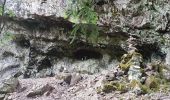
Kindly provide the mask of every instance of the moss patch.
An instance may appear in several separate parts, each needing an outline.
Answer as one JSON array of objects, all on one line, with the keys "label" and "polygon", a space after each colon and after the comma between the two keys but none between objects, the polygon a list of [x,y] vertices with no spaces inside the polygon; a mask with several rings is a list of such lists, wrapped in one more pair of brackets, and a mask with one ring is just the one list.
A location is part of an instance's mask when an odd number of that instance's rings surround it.
[{"label": "moss patch", "polygon": [[128,71],[128,70],[133,63],[134,61],[133,62],[134,59],[132,58],[139,58],[143,56],[139,53],[135,52],[132,53],[124,54],[121,59],[122,59],[120,65],[119,63],[120,68],[124,71]]},{"label": "moss patch", "polygon": [[112,84],[111,83],[111,82],[104,84],[102,90],[104,92],[108,93],[112,91],[116,90],[116,86]]},{"label": "moss patch", "polygon": [[126,92],[127,90],[127,85],[124,83],[112,81],[110,82],[108,82],[103,85],[102,91],[107,93],[110,92],[115,91]]},{"label": "moss patch", "polygon": [[145,85],[151,89],[156,90],[158,90],[160,87],[160,83],[158,79],[154,76],[150,76],[146,79],[145,84]]}]

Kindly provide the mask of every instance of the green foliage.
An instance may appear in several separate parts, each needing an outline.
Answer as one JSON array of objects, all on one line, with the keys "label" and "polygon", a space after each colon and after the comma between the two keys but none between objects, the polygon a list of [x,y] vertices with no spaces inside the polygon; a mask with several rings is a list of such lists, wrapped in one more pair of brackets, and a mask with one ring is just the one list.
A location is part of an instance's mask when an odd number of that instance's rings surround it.
[{"label": "green foliage", "polygon": [[5,17],[13,17],[14,15],[14,13],[10,10],[5,7],[6,1],[7,0],[5,0],[3,4],[1,5],[0,6],[0,16],[2,16],[0,23],[0,36],[1,34],[0,39],[0,46],[2,46],[6,43],[12,40],[13,39],[13,35],[5,29],[8,29],[9,27],[10,26],[6,25],[6,22]]},{"label": "green foliage", "polygon": [[150,76],[146,79],[145,84],[148,88],[154,91],[158,91],[160,87],[160,83],[158,79],[157,77],[156,79],[156,77],[152,75]]},{"label": "green foliage", "polygon": [[121,91],[119,92],[123,93],[127,91],[127,84],[123,82],[113,81],[109,81],[111,82],[106,82],[103,86],[102,88],[98,88],[97,91],[97,92],[101,92],[102,91],[108,93],[108,92],[117,91]]},{"label": "green foliage", "polygon": [[73,43],[76,37],[76,36],[81,35],[83,35],[90,38],[92,40],[97,40],[97,38],[99,34],[98,27],[94,24],[85,24],[79,23],[81,24],[75,24],[73,29],[71,33],[71,34],[73,37],[72,41],[69,43]]},{"label": "green foliage", "polygon": [[110,82],[105,84],[104,83],[102,90],[104,92],[108,93],[113,91],[116,90],[117,87],[113,84]]},{"label": "green foliage", "polygon": [[7,13],[9,17],[14,17],[15,16],[13,12],[14,11],[12,11],[8,9],[7,12]]},{"label": "green foliage", "polygon": [[3,9],[1,5],[0,8],[0,16],[2,16]]},{"label": "green foliage", "polygon": [[71,34],[73,37],[70,43],[73,43],[76,37],[76,36],[81,35],[83,35],[87,37],[85,38],[90,37],[92,41],[93,40],[96,40],[99,34],[99,33],[97,25],[98,16],[96,12],[94,10],[94,1],[92,0],[75,0],[77,1],[72,1],[70,8],[68,9],[67,14],[70,17],[77,18],[81,21],[78,23],[77,23],[73,26],[73,30],[72,30]]},{"label": "green foliage", "polygon": [[12,40],[13,40],[14,36],[12,33],[8,32],[5,33],[5,35],[4,33],[0,39],[0,46],[2,46],[6,44],[8,42]]},{"label": "green foliage", "polygon": [[14,15],[13,11],[12,11],[8,9],[3,8],[3,6],[0,6],[0,16],[3,16],[5,12],[6,15],[8,15],[8,17],[13,17]]},{"label": "green foliage", "polygon": [[97,13],[94,11],[94,1],[92,0],[76,0],[74,3],[73,0],[67,12],[67,15],[70,17],[78,17],[81,21],[82,24],[82,21],[85,21],[85,23],[96,24],[98,19]]}]

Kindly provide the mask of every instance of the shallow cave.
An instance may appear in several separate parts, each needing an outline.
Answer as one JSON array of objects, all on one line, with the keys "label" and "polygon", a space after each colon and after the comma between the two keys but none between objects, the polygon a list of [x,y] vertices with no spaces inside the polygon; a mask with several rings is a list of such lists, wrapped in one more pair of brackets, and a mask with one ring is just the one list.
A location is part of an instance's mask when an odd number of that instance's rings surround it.
[{"label": "shallow cave", "polygon": [[52,65],[49,59],[50,58],[45,58],[39,62],[38,63],[38,67],[37,68],[38,72],[42,70],[43,69],[51,68]]},{"label": "shallow cave", "polygon": [[80,49],[78,50],[77,50],[74,52],[73,53],[74,58],[78,60],[82,60],[93,59],[102,59],[103,55],[99,52],[94,50],[88,49]]},{"label": "shallow cave", "polygon": [[107,3],[105,0],[95,0],[95,3],[100,6],[101,6]]},{"label": "shallow cave", "polygon": [[152,43],[154,44],[148,44],[138,45],[135,47],[139,50],[139,54],[140,52],[143,56],[144,60],[146,60],[151,61],[152,55],[155,54],[157,54],[155,55],[159,57],[163,60],[164,60],[166,55],[162,52],[161,53],[161,48],[159,47],[157,43]]},{"label": "shallow cave", "polygon": [[56,48],[50,48],[47,53],[47,56],[55,56],[58,57],[56,56],[60,57],[62,53],[63,52],[61,52]]},{"label": "shallow cave", "polygon": [[11,57],[12,55],[12,57],[16,54],[13,54],[13,53],[9,51],[5,51],[2,55],[4,57]]},{"label": "shallow cave", "polygon": [[30,43],[29,38],[28,40],[25,36],[21,35],[20,36],[16,36],[16,39],[15,37],[14,41],[17,45],[21,47],[26,48],[30,47]]},{"label": "shallow cave", "polygon": [[[71,30],[73,26],[73,24],[72,23],[68,21],[63,18],[57,18],[56,20],[55,16],[42,16],[34,14],[33,17],[34,15],[34,19],[25,19],[19,20],[15,19],[14,22],[18,23],[20,26],[30,31],[40,30],[39,31],[41,32],[46,31],[50,31],[52,27],[53,28],[61,28],[65,29],[63,31]],[[44,0],[44,2],[42,3],[44,3],[48,0]]]}]

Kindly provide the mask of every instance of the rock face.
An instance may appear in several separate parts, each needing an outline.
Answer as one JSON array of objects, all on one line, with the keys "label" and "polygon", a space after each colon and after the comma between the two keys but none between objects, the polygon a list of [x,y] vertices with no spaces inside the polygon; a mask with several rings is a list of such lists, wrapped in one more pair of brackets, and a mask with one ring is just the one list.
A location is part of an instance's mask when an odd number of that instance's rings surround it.
[{"label": "rock face", "polygon": [[30,1],[26,0],[7,0],[6,3],[6,8],[7,8],[13,12],[16,16],[16,17],[21,18],[27,19],[30,18],[35,18],[37,16],[52,16],[52,17],[57,19],[58,18],[64,17],[65,15],[66,10],[69,2],[69,0],[28,0]]},{"label": "rock face", "polygon": [[[102,36],[101,38],[106,41],[106,45],[105,43],[102,44],[98,43],[94,45],[90,43],[83,42],[84,38],[80,38],[80,40],[77,40],[74,44],[70,44],[69,40],[68,28],[64,28],[69,24],[64,22],[63,26],[54,26],[58,23],[57,21],[54,25],[42,20],[40,22],[36,20],[22,20],[17,22],[15,21],[9,21],[10,27],[8,30],[9,34],[14,37],[13,40],[6,41],[2,44],[1,53],[1,72],[3,76],[2,79],[8,76],[20,76],[20,78],[39,77],[54,76],[56,73],[65,71],[72,72],[88,73],[91,74],[100,72],[101,70],[109,67],[112,68],[117,64],[120,57],[126,52],[119,44],[119,43],[125,42],[124,39],[116,40],[116,44],[112,45],[112,43],[116,37],[110,37],[110,39],[106,40],[107,36]],[[40,25],[45,22],[45,27]],[[50,25],[52,27],[46,27]]]},{"label": "rock face", "polygon": [[166,64],[170,65],[170,49],[167,50],[166,60]]},{"label": "rock face", "polygon": [[[10,93],[13,92],[8,99],[15,99],[19,100],[36,99],[65,100],[70,99],[72,100],[85,98],[95,100],[105,100],[120,99],[120,94],[118,95],[114,92],[115,98],[110,94],[98,94],[95,89],[99,89],[102,86],[104,82],[109,82],[102,87],[105,92],[121,91],[122,89],[125,93],[129,85],[124,84],[123,82],[134,82],[131,87],[136,88],[133,90],[146,91],[148,89],[142,90],[146,77],[148,88],[156,81],[150,82],[149,76],[153,75],[164,76],[166,80],[169,80],[170,70],[160,69],[164,67],[147,68],[147,63],[161,62],[170,65],[170,57],[169,40],[170,20],[170,1],[168,0],[95,0],[94,9],[98,16],[97,26],[99,29],[99,34],[98,39],[95,43],[91,41],[84,35],[79,35],[71,45],[70,42],[74,36],[69,35],[73,29],[74,24],[80,23],[66,13],[71,4],[74,4],[74,0],[6,0],[5,7],[5,19],[1,16],[5,23],[0,38],[0,84],[4,82],[7,79],[18,78],[21,86],[22,87],[16,88],[18,81],[14,81],[7,85],[2,84],[3,93],[0,93],[0,99],[7,97],[6,93]],[[102,74],[103,70],[110,71],[107,73]],[[126,93],[122,96],[126,97],[131,94]],[[0,0],[0,6],[2,5],[4,0]],[[166,48],[166,50],[162,50],[162,48]],[[12,16],[6,17],[9,15],[14,15]]]},{"label": "rock face", "polygon": [[[131,0],[120,0],[122,1],[117,0],[113,1],[109,0],[104,1],[106,0],[98,1],[100,0],[95,0],[97,9],[98,7],[99,13],[99,25],[106,25],[111,27],[110,32],[120,32],[120,29],[125,29],[122,27],[126,26],[133,27],[137,29],[146,28],[154,29],[158,31],[162,31],[165,32],[170,29],[169,28],[167,22],[168,24],[169,16],[168,18],[170,6],[169,5],[170,2],[167,0],[161,1],[157,0],[154,2],[146,0],[141,1]],[[28,19],[28,18],[35,19],[39,16],[50,17],[48,18],[59,20],[59,19],[67,17],[66,13],[69,7],[73,1],[71,0],[28,0],[7,0],[5,5],[8,10],[12,11],[17,18]],[[148,33],[156,34],[156,32],[152,31],[145,31]],[[140,33],[136,30],[133,30],[138,33]],[[74,21],[69,20],[72,22]]]},{"label": "rock face", "polygon": [[15,78],[11,77],[11,78],[4,80],[3,83],[1,81],[0,86],[0,98],[3,100],[4,100],[4,98],[8,97],[8,94],[16,91],[19,86],[19,82],[17,78]]}]

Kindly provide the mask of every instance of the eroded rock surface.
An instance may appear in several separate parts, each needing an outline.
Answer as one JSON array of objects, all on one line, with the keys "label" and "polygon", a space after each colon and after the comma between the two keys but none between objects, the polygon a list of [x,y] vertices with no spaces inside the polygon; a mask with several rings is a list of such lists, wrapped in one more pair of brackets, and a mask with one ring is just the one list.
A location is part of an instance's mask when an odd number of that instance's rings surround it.
[{"label": "eroded rock surface", "polygon": [[[2,88],[0,91],[0,98],[7,98],[10,100],[63,100],[101,100],[138,99],[169,99],[169,87],[170,60],[169,43],[167,38],[169,38],[169,27],[170,1],[168,0],[95,0],[96,4],[94,6],[95,11],[98,13],[98,19],[97,25],[99,28],[100,34],[95,44],[83,35],[77,36],[76,40],[71,45],[70,42],[73,37],[69,35],[73,29],[73,24],[78,23],[77,19],[71,18],[67,18],[66,12],[72,1],[73,0],[6,0],[5,8],[8,10],[4,13],[8,15],[11,11],[13,15],[9,18],[5,19],[6,23],[2,32],[10,34],[0,34],[1,43],[0,46],[0,82],[3,82],[7,79],[18,78],[19,82],[14,80],[7,85],[2,84]],[[162,89],[161,91],[165,90],[168,94],[156,92],[147,95],[152,89]],[[0,5],[2,5],[2,0],[1,0]]]}]

